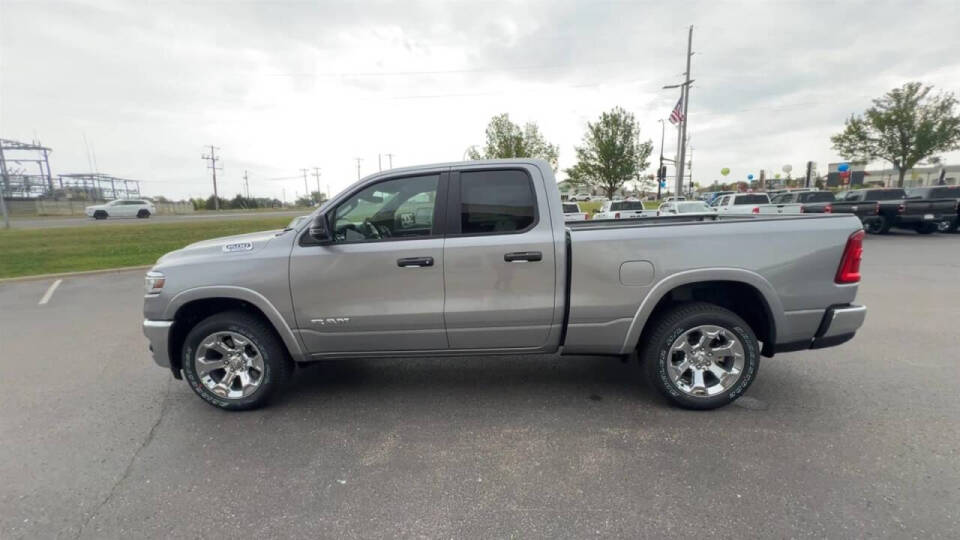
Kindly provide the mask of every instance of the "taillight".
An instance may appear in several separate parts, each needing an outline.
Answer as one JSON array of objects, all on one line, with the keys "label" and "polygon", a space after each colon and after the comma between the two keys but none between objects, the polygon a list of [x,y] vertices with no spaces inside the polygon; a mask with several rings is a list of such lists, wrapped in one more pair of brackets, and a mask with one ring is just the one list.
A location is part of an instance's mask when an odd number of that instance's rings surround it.
[{"label": "taillight", "polygon": [[587,213],[585,215],[585,220],[590,220],[591,218],[591,214]]},{"label": "taillight", "polygon": [[899,204],[897,208],[898,213],[903,213],[905,210],[905,204]]},{"label": "taillight", "polygon": [[801,205],[800,210],[801,215],[802,213],[806,213],[805,210],[805,206]]},{"label": "taillight", "polygon": [[832,213],[832,204],[830,204],[828,203],[824,208],[824,213]]},{"label": "taillight", "polygon": [[865,234],[863,230],[859,230],[849,237],[844,250],[836,276],[835,282],[839,284],[857,283],[861,280],[860,269],[860,264],[862,259],[863,251],[862,243]]},{"label": "taillight", "polygon": [[879,215],[880,211],[880,203],[878,202],[875,204],[874,215]]},{"label": "taillight", "polygon": [[759,207],[753,207],[752,211],[752,214],[759,214],[760,212],[760,211]]},{"label": "taillight", "polygon": [[621,216],[620,212],[616,212],[614,215],[615,219],[620,219]]}]

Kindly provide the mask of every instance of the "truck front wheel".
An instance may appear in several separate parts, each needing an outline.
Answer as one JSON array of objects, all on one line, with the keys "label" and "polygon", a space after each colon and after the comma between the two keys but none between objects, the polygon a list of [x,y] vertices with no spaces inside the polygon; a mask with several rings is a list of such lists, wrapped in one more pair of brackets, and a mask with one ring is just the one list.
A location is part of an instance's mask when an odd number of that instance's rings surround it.
[{"label": "truck front wheel", "polygon": [[759,346],[753,330],[735,313],[717,305],[703,302],[689,302],[670,309],[653,322],[654,326],[645,341],[641,355],[649,381],[672,403],[689,409],[714,409],[732,402],[743,394],[756,377],[759,365]]},{"label": "truck front wheel", "polygon": [[257,317],[241,311],[231,311],[212,315],[198,323],[187,335],[182,351],[182,362],[183,372],[190,386],[202,399],[219,408],[230,410],[243,410],[256,408],[264,404],[286,380],[292,370],[292,365],[280,340],[266,323]]}]

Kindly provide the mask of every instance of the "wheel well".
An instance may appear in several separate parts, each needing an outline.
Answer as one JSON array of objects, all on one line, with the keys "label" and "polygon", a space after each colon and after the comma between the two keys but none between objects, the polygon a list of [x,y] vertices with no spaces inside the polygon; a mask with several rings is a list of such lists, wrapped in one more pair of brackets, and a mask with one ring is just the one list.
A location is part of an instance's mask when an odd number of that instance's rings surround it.
[{"label": "wheel well", "polygon": [[681,303],[693,301],[707,302],[726,308],[740,316],[751,328],[763,345],[762,354],[768,357],[773,355],[773,348],[776,336],[775,322],[768,304],[759,290],[748,284],[734,281],[707,281],[681,285],[673,289],[661,298],[645,322],[638,344],[644,343],[645,334],[653,329],[655,322],[664,312]]},{"label": "wheel well", "polygon": [[281,344],[285,345],[272,323],[258,307],[248,302],[233,298],[216,297],[195,300],[187,303],[179,308],[174,316],[174,323],[169,339],[170,367],[175,377],[180,379],[182,366],[181,351],[184,342],[191,329],[202,320],[214,314],[226,311],[243,311],[261,319],[274,333]]}]

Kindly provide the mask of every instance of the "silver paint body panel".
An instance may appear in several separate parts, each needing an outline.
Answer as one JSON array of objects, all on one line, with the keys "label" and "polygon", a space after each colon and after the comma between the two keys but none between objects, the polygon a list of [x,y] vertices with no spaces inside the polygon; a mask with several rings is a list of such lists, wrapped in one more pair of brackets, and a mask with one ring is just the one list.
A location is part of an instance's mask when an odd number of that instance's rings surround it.
[{"label": "silver paint body panel", "polygon": [[[167,282],[161,294],[144,297],[144,319],[171,322],[179,310],[193,300],[222,297],[244,300],[265,313],[296,361],[350,357],[553,352],[560,350],[567,354],[628,354],[636,347],[643,327],[657,303],[677,286],[706,281],[736,281],[756,288],[769,308],[779,345],[813,338],[828,307],[853,303],[858,285],[838,285],[833,280],[848,237],[861,226],[854,215],[743,218],[714,221],[643,220],[565,225],[559,193],[550,167],[541,160],[517,159],[443,164],[386,171],[361,179],[315,212],[327,212],[370,183],[410,173],[499,168],[524,169],[535,186],[539,218],[534,228],[522,233],[467,236],[437,236],[403,240],[317,246],[299,245],[312,219],[303,220],[296,230],[268,232],[200,242],[163,256],[152,270],[163,272]],[[836,316],[850,332],[861,324],[866,310],[859,306]],[[506,263],[505,252],[542,251],[542,261]],[[433,267],[399,268],[397,258],[433,256]],[[225,243],[251,242],[250,251],[224,252]],[[567,279],[570,290],[569,314],[565,302]],[[567,271],[568,235],[571,260]],[[569,319],[564,337],[564,315]]]}]

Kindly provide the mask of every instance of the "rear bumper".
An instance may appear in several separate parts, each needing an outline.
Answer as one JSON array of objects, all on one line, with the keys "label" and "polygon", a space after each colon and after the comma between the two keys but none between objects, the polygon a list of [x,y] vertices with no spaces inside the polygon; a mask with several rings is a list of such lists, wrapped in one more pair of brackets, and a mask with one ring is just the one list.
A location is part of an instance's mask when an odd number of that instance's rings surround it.
[{"label": "rear bumper", "polygon": [[[899,215],[896,220],[896,225],[909,225],[913,226],[928,223],[938,223],[944,221],[949,221],[953,216],[947,216],[940,214],[927,214],[925,215],[915,214],[909,215]],[[925,216],[930,216],[929,218]]]},{"label": "rear bumper", "polygon": [[142,326],[144,335],[146,336],[149,342],[149,349],[151,352],[155,363],[162,367],[170,368],[169,345],[169,338],[172,326],[174,321],[144,319]]},{"label": "rear bumper", "polygon": [[864,323],[867,310],[866,306],[847,304],[829,307],[825,312],[815,335],[811,339],[775,345],[775,353],[781,353],[812,349],[820,349],[839,345],[852,339],[857,331]]}]

